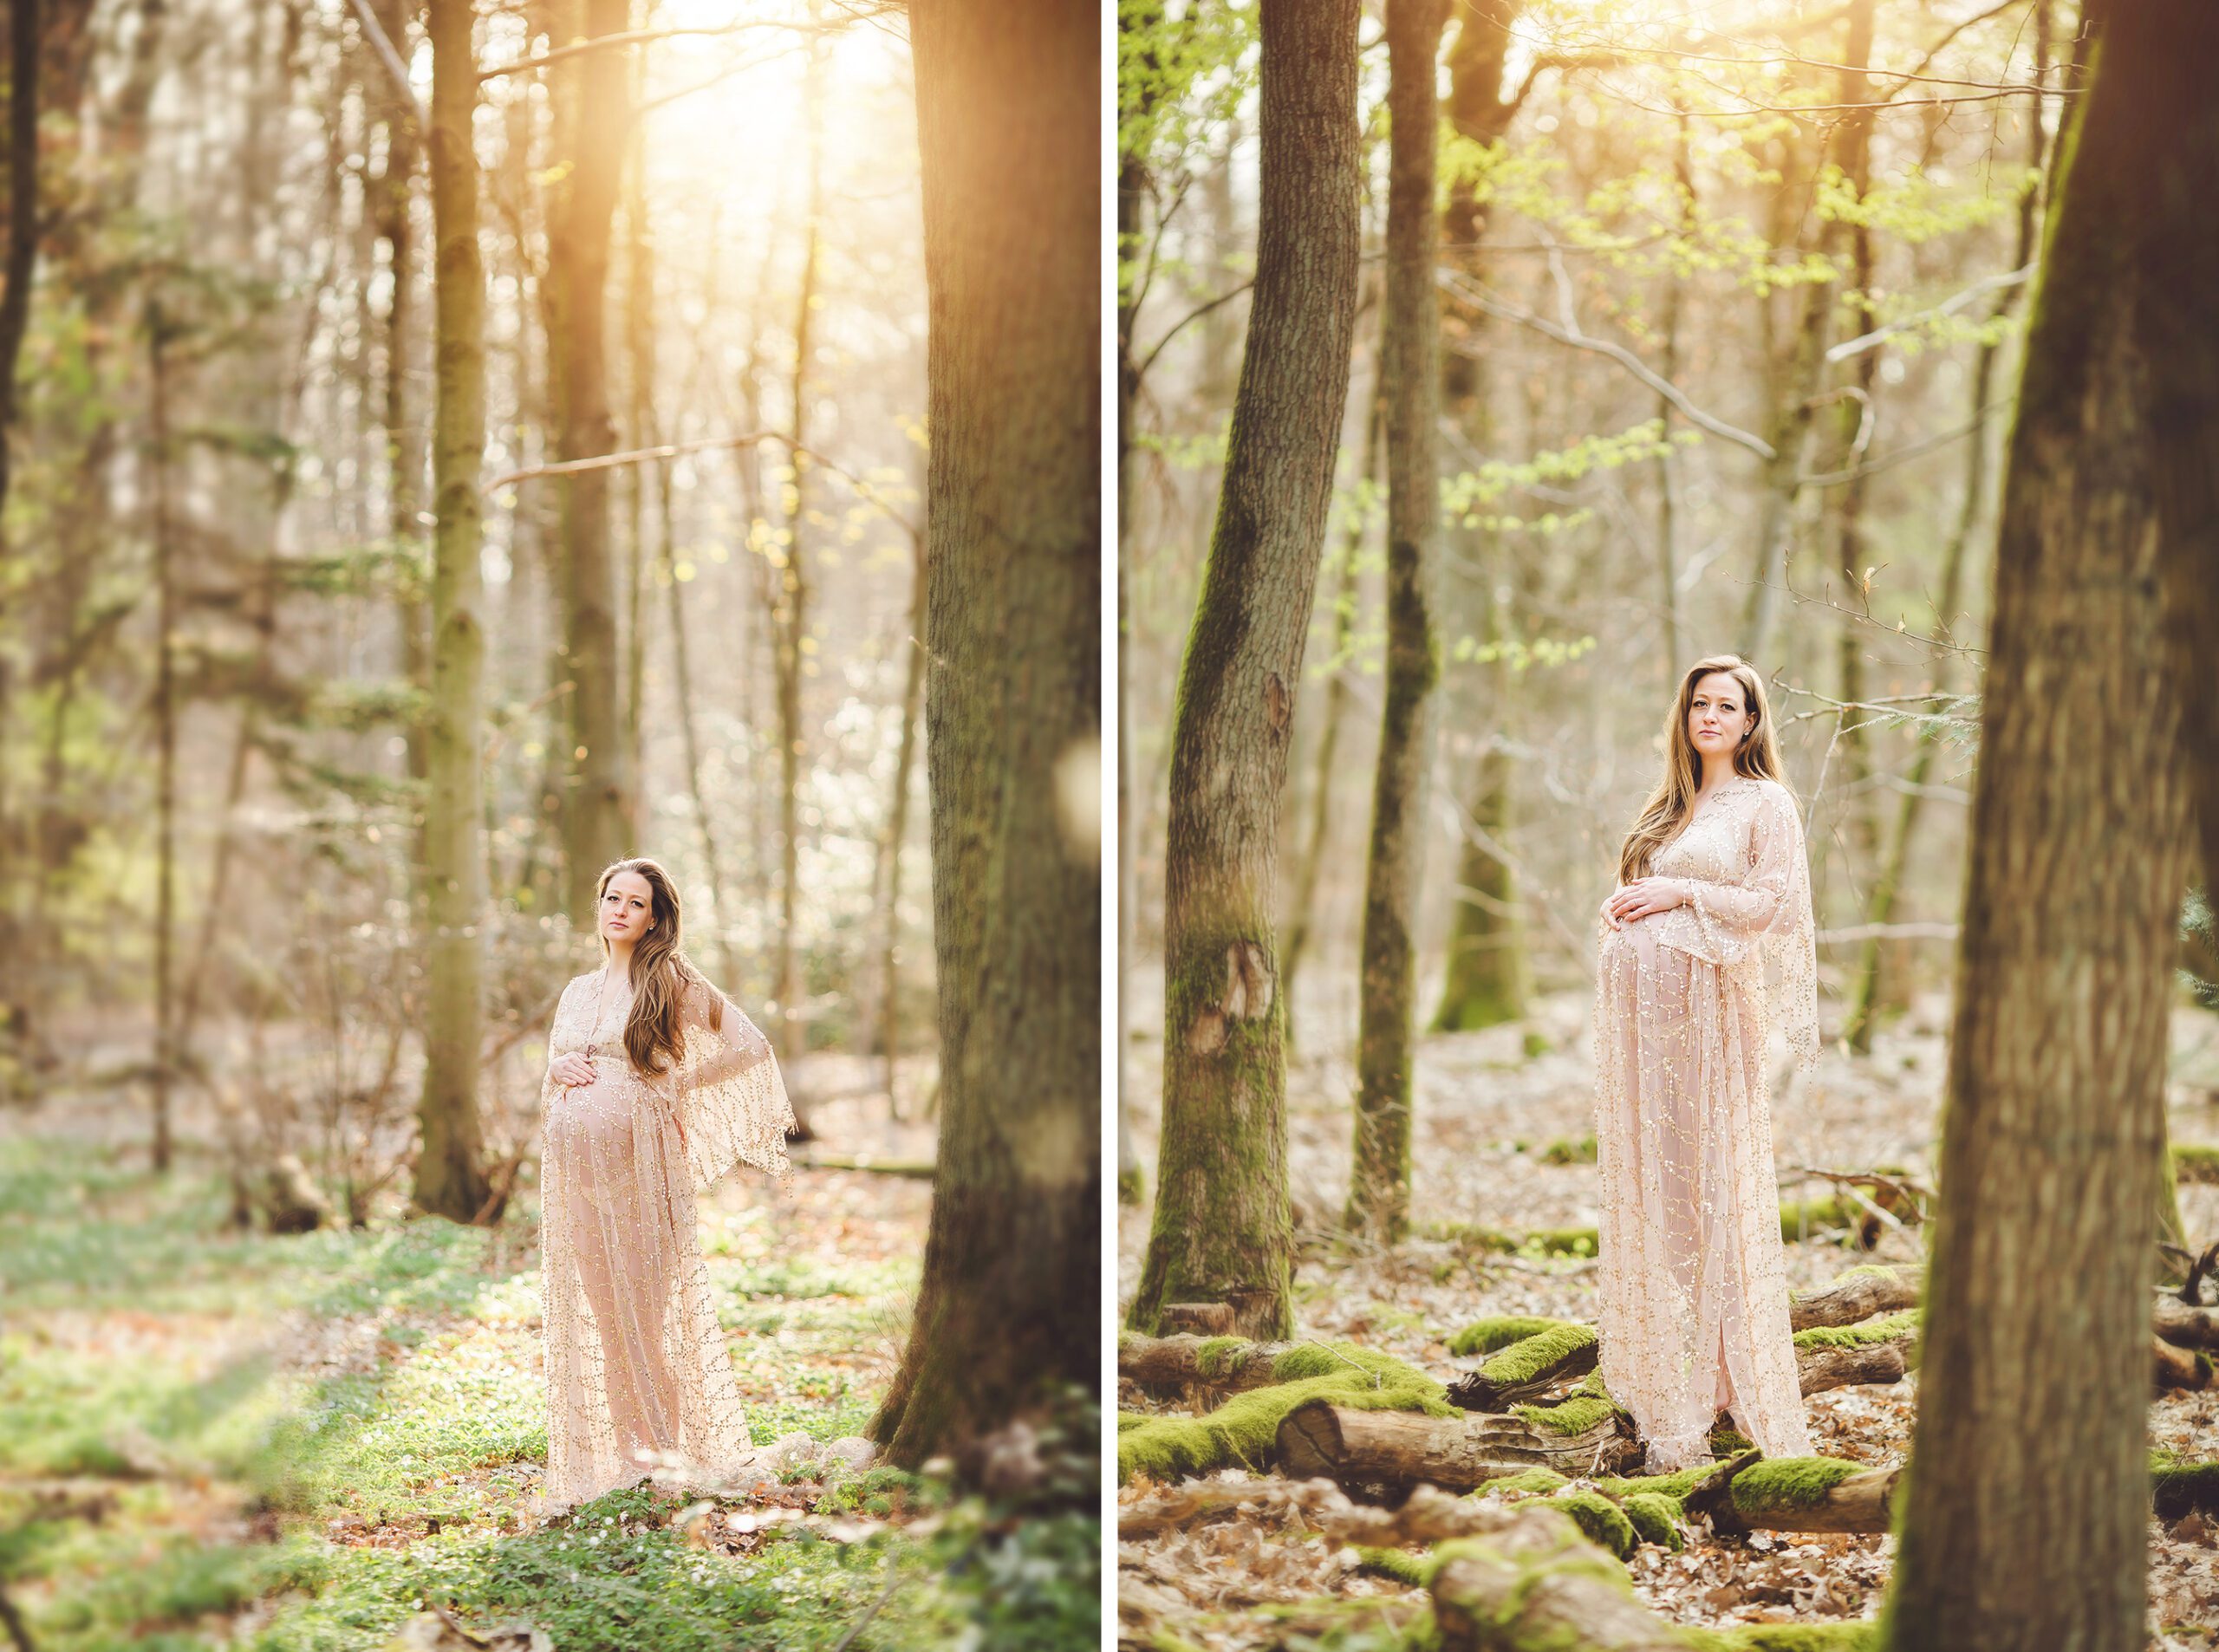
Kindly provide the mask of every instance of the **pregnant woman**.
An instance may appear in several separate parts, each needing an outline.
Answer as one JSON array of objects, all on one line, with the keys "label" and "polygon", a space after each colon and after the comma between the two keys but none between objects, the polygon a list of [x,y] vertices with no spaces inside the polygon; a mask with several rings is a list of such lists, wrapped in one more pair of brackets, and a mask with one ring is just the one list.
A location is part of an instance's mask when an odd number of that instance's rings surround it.
[{"label": "pregnant woman", "polygon": [[1651,1472],[1665,1472],[1708,1460],[1708,1434],[1719,1410],[1770,1458],[1809,1454],[1790,1324],[1767,1089],[1767,1037],[1777,1025],[1799,1063],[1817,1056],[1814,932],[1803,829],[1794,797],[1784,784],[1761,679],[1746,661],[1728,654],[1699,660],[1682,679],[1668,728],[1666,772],[1622,846],[1617,888],[1604,906],[1596,1019],[1598,1163],[1602,1184],[1600,1376],[1642,1430]]},{"label": "pregnant woman", "polygon": [[668,873],[653,859],[630,858],[610,864],[599,877],[595,910],[603,967],[570,980],[555,1011],[543,1101],[542,1228],[549,1449],[545,1506],[553,1512],[633,1482],[659,1463],[715,1476],[745,1463],[750,1438],[699,1245],[696,1194],[740,1161],[791,1184],[784,1142],[794,1119],[770,1044],[745,1014],[706,980],[680,951],[680,900]]}]

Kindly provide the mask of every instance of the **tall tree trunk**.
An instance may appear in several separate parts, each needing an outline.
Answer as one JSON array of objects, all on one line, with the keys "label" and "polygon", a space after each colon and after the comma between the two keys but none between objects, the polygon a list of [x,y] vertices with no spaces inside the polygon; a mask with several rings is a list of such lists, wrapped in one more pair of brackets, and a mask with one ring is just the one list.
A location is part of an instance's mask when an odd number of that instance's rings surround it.
[{"label": "tall tree trunk", "polygon": [[[2176,914],[2186,879],[2189,778],[2158,589],[2160,536],[2154,505],[2149,353],[2136,348],[2152,292],[2143,237],[2187,231],[2206,209],[2193,167],[2213,155],[2177,146],[2184,129],[2209,133],[2209,15],[2186,0],[2104,7],[2105,32],[2056,186],[2005,485],[1941,1163],[1942,1189],[1923,1323],[1920,1402],[1885,1634],[1890,1647],[1971,1652],[2041,1645],[2118,1652],[2143,1645],[2147,1551],[2147,1340]],[[2151,223],[2153,176],[2186,184],[2157,198],[2182,224]],[[2206,476],[2179,479],[2210,498]]]},{"label": "tall tree trunk", "polygon": [[795,315],[791,423],[792,483],[788,495],[787,530],[774,587],[775,675],[780,762],[780,919],[776,946],[778,1045],[782,1058],[791,1063],[804,1050],[806,1035],[801,1012],[802,985],[797,943],[799,924],[800,793],[806,755],[803,694],[810,644],[810,589],[806,542],[811,527],[814,463],[803,449],[813,438],[807,413],[814,389],[811,365],[820,246],[819,220],[822,211],[823,36],[812,36],[803,94],[808,132],[808,183],[802,267]]},{"label": "tall tree trunk", "polygon": [[1099,10],[1077,0],[1007,8],[986,0],[916,0],[911,8],[930,305],[927,729],[942,1083],[934,1199],[918,1304],[903,1361],[869,1432],[904,1467],[999,1428],[1064,1383],[1099,1393],[1099,842],[1072,833],[1058,802],[1057,771],[1098,744],[1100,680]]},{"label": "tall tree trunk", "polygon": [[[605,48],[565,60],[550,68],[556,108],[555,184],[548,223],[548,335],[558,460],[607,454],[615,444],[608,384],[606,301],[612,225],[628,118],[628,49]],[[623,749],[623,687],[618,645],[615,579],[610,545],[608,470],[596,470],[560,478],[564,579],[564,642],[569,677],[569,788],[564,808],[568,911],[574,925],[591,928],[595,882],[606,864],[632,850],[634,826],[631,754]],[[621,33],[628,27],[629,0],[565,0],[550,8],[553,45]]]},{"label": "tall tree trunk", "polygon": [[1439,670],[1429,595],[1441,515],[1436,443],[1440,397],[1435,262],[1436,63],[1446,0],[1387,0],[1390,151],[1381,361],[1388,493],[1387,637],[1383,707],[1375,780],[1361,946],[1360,1018],[1352,1176],[1344,1221],[1351,1231],[1391,1243],[1405,1236],[1409,1224],[1415,1028],[1416,898],[1425,848],[1425,803],[1431,760],[1430,701]]},{"label": "tall tree trunk", "polygon": [[[1507,665],[1499,660],[1458,698],[1472,701],[1471,724],[1489,731],[1472,765],[1463,810],[1477,830],[1465,832],[1453,885],[1443,989],[1428,1025],[1435,1031],[1472,1030],[1524,1017],[1528,991],[1526,928],[1513,871],[1494,849],[1506,844],[1514,812],[1514,766],[1500,743],[1511,724],[1514,686]],[[1511,35],[1523,0],[1496,0],[1487,6],[1463,8],[1448,55],[1451,78],[1446,114],[1459,134],[1484,146],[1504,139],[1519,105],[1502,90]],[[1475,451],[1485,454],[1492,445],[1493,423],[1477,348],[1486,335],[1486,317],[1476,312],[1463,321],[1462,348],[1447,353],[1442,363],[1443,400]],[[1486,204],[1474,189],[1454,190],[1443,210],[1443,252],[1478,281],[1485,279]],[[1491,641],[1500,641],[1508,621],[1498,589],[1509,586],[1508,552],[1492,531],[1466,532],[1468,554],[1483,569],[1478,630]]]},{"label": "tall tree trunk", "polygon": [[[17,407],[16,375],[21,348],[27,330],[38,241],[37,121],[42,30],[38,0],[13,0],[10,7],[9,159],[9,215],[3,291],[0,291],[0,563],[10,552],[4,520],[12,474],[11,452]],[[23,860],[14,850],[22,840],[5,781],[10,766],[3,739],[10,725],[13,661],[0,651],[0,1052],[16,1041],[28,1017],[29,985],[19,960],[27,939],[18,926],[14,878],[8,868]]]},{"label": "tall tree trunk", "polygon": [[157,742],[156,850],[156,913],[153,940],[155,1024],[153,1079],[153,1168],[166,1174],[172,1161],[171,1089],[174,1074],[172,953],[175,867],[177,711],[175,681],[175,588],[170,483],[171,464],[166,348],[170,326],[157,301],[149,301],[145,315],[150,355],[153,547],[157,630],[153,714]]},{"label": "tall tree trunk", "polygon": [[1357,0],[1265,0],[1260,10],[1260,150],[1257,276],[1214,535],[1181,673],[1173,737],[1166,844],[1166,994],[1163,1116],[1155,1214],[1131,1323],[1153,1332],[1166,1303],[1229,1302],[1240,1333],[1268,1340],[1291,1331],[1292,1218],[1287,1180],[1283,998],[1276,960],[1277,844],[1291,730],[1347,394],[1357,298],[1360,145],[1356,120]]},{"label": "tall tree trunk", "polygon": [[[396,584],[394,621],[400,641],[402,678],[420,694],[429,688],[429,644],[425,595],[421,489],[423,439],[408,403],[414,322],[415,259],[411,205],[420,149],[415,111],[381,62],[367,68],[367,90],[384,117],[387,160],[371,199],[377,236],[386,243],[390,289],[385,329],[381,420],[394,557],[407,569]],[[374,9],[379,26],[405,62],[409,55],[407,0],[377,0]],[[405,773],[420,786],[428,777],[426,741],[421,723],[412,719],[403,727]],[[410,833],[410,898],[421,919],[426,830],[420,813]]]},{"label": "tall tree trunk", "polygon": [[[655,265],[647,225],[644,174],[645,126],[634,120],[628,149],[624,196],[628,255],[625,289],[628,447],[649,446],[656,360],[654,309]],[[651,477],[650,467],[634,465],[625,470],[627,531],[625,539],[623,749],[635,771],[641,761],[647,628],[644,594],[649,561],[646,543],[647,493]],[[644,53],[635,60],[634,81],[642,71]],[[652,467],[654,474],[667,472],[667,463]]]},{"label": "tall tree trunk", "polygon": [[[1877,418],[1872,394],[1881,349],[1872,347],[1853,356],[1845,382],[1836,387],[1837,468],[1851,472],[1829,502],[1835,572],[1842,582],[1842,602],[1853,612],[1870,608],[1864,588],[1866,479],[1860,472]],[[1872,794],[1871,742],[1859,712],[1845,711],[1840,714],[1838,751],[1833,765],[1840,776],[1841,819],[1848,863],[1859,875],[1875,864],[1877,849],[1877,804]],[[1870,105],[1873,93],[1867,70],[1872,50],[1873,0],[1857,0],[1849,11],[1837,101],[1845,104]],[[1843,181],[1860,204],[1870,188],[1873,108],[1849,108],[1838,128]],[[1856,619],[1844,618],[1838,640],[1837,697],[1849,706],[1864,700],[1864,628]],[[1858,220],[1846,226],[1849,262],[1848,290],[1836,298],[1864,300],[1871,291],[1874,262],[1873,236],[1869,224]],[[1850,310],[1848,325],[1857,333],[1858,311]]]},{"label": "tall tree trunk", "polygon": [[12,0],[10,8],[9,156],[9,211],[4,291],[0,291],[0,513],[4,513],[12,475],[10,452],[16,413],[16,374],[21,348],[26,333],[39,237],[38,151],[37,140],[42,31],[40,0]]},{"label": "tall tree trunk", "polygon": [[[2001,341],[1985,338],[1976,352],[1969,403],[1974,427],[1968,439],[1962,501],[1945,551],[1936,625],[1946,638],[1956,620],[1968,550],[1987,504],[1990,451],[1988,412]],[[1891,922],[1903,890],[1925,790],[1942,743],[1938,731],[1922,731],[1886,855],[1868,901],[1865,921],[1877,928]],[[1842,1037],[1858,1054],[1869,1053],[1875,1019],[1884,1008],[1900,1005],[1905,996],[1901,970],[1889,967],[1895,949],[1877,933],[1864,943],[1848,995],[1849,1006]],[[2034,254],[2040,191],[2031,186],[2021,198],[2013,269],[2022,268]],[[2038,81],[2047,78],[2050,0],[2038,0],[2032,22]],[[2047,133],[2038,108],[2027,115],[2027,166],[2038,173],[2044,164]],[[1947,693],[1955,679],[1954,648],[1945,646],[1935,649],[1933,689]],[[1988,311],[1991,325],[2008,315],[2023,288],[2022,283],[2003,289]]]},{"label": "tall tree trunk", "polygon": [[485,277],[478,243],[478,184],[471,133],[477,90],[471,0],[428,0],[428,25],[433,62],[429,148],[435,244],[435,402],[433,434],[434,513],[431,594],[432,689],[427,718],[426,1070],[419,1109],[421,1143],[414,1175],[413,1202],[425,1212],[465,1222],[491,1213],[477,1098],[481,1019],[478,926],[483,912],[481,697],[485,641],[480,610],[481,469],[485,417],[484,334]]}]

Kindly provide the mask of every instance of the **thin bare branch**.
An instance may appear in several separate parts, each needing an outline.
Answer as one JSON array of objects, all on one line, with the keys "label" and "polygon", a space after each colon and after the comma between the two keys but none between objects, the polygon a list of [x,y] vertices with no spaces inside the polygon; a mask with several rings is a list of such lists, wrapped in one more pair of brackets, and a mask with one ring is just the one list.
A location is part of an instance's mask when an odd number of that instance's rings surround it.
[{"label": "thin bare branch", "polygon": [[1867,333],[1836,344],[1826,352],[1825,360],[1831,365],[1871,349],[1891,336],[1924,322],[1955,314],[1986,293],[2017,285],[2033,276],[2039,265],[2031,263],[2017,270],[1989,276],[1966,288],[1936,307],[1897,319]]},{"label": "thin bare branch", "polygon": [[1441,270],[1437,272],[1438,283],[1453,296],[1490,315],[1523,325],[1569,347],[1602,354],[1619,364],[1699,428],[1741,446],[1768,460],[1776,457],[1775,451],[1765,439],[1705,413],[1669,381],[1658,375],[1632,351],[1613,342],[1565,328],[1506,303],[1455,270]]}]

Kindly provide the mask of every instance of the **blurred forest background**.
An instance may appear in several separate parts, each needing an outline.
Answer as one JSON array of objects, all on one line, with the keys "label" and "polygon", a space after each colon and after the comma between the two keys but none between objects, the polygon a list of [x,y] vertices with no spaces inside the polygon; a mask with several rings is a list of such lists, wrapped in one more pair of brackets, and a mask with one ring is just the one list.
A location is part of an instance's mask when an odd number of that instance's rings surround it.
[{"label": "blurred forest background", "polygon": [[[2212,657],[2168,640],[2210,606],[2214,329],[2193,301],[2216,265],[2187,179],[2211,163],[2214,100],[2168,68],[2211,40],[2207,8],[2143,0],[1122,0],[1118,195],[1122,779],[1120,1604],[1123,1633],[1265,1648],[1306,1632],[1359,1644],[1981,1646],[2189,1646],[2219,1610],[2219,1423],[2208,1282],[2219,1251],[2219,951],[2203,893],[2219,859]],[[1662,771],[1675,687],[1699,658],[1739,653],[1764,677],[1814,874],[1823,1057],[1808,1072],[1773,1066],[1772,1131],[1799,1363],[1817,1457],[1752,1471],[1721,1412],[1716,1476],[1637,1478],[1632,1424],[1598,1385],[1593,1014],[1598,918],[1626,833]],[[2112,113],[2062,195],[2073,119],[2102,75]],[[2065,1461],[2109,1464],[2102,1497],[2057,1496]],[[2175,862],[2183,795],[2200,799],[2203,856]]]},{"label": "blurred forest background", "polygon": [[[1058,695],[1036,669],[1070,647],[999,620],[994,590],[967,605],[1032,698],[983,719],[961,697],[999,693],[999,671],[973,672],[934,715],[989,731],[953,784],[927,789],[927,403],[960,434],[995,417],[976,390],[928,392],[927,296],[960,322],[977,281],[927,269],[925,178],[974,188],[977,158],[919,140],[929,93],[1029,136],[1003,163],[1093,173],[1098,21],[1089,6],[999,35],[1030,79],[979,53],[975,5],[940,4],[935,75],[906,8],[870,0],[16,0],[12,3],[0,531],[0,1606],[17,1645],[382,1646],[406,1618],[424,1644],[465,1644],[453,1622],[523,1618],[568,1646],[724,1646],[744,1623],[784,1645],[931,1645],[991,1630],[1092,1644],[1098,1578],[1092,1402],[1073,1389],[994,1460],[945,1456],[1014,1415],[1011,1386],[957,1309],[986,1294],[1018,1351],[1034,1305],[927,1229],[983,1195],[1012,1222],[1037,1206],[994,1180],[998,1090],[941,1082],[930,858],[934,815],[987,807],[1021,738],[1058,763],[1096,751],[1093,624]],[[704,1245],[768,1483],[690,1502],[646,1486],[547,1525],[530,1512],[545,1442],[536,1291],[537,1106],[549,1017],[567,979],[599,964],[589,907],[600,868],[631,853],[660,858],[682,888],[689,955],[771,1035],[803,1122],[797,1202],[741,1177],[703,1200]],[[1082,1119],[1025,1167],[1084,1215],[1067,1243],[1008,1246],[1092,1326],[1094,1050],[1064,1037],[1042,996],[1036,1024],[1085,1074],[1076,1089],[1012,1047],[1025,1115]],[[1019,465],[1086,529],[1054,573],[1074,605],[1099,590],[1093,452],[1083,465]],[[1062,817],[1089,914],[1099,826],[1034,775],[1028,797],[966,841]],[[1083,308],[1037,280],[1046,331],[1087,338],[1096,249],[1079,244]],[[961,90],[966,59],[1060,103],[1047,137],[1025,100]],[[1078,1011],[1093,1026],[1094,935],[1058,914]],[[1031,421],[1097,416],[1094,379],[1066,375]],[[1004,893],[952,868],[962,924],[999,925]],[[1026,1384],[1095,1370],[1090,1337],[1060,1361],[1008,1354]],[[969,1409],[914,1362],[961,1340]],[[978,533],[954,524],[946,577],[976,581]]]}]

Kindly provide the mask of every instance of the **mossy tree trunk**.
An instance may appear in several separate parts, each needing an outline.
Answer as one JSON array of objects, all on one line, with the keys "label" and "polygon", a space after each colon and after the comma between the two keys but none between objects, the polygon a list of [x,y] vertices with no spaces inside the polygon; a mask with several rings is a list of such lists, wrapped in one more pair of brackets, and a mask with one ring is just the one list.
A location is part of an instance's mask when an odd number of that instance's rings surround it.
[{"label": "mossy tree trunk", "polygon": [[[2152,1211],[2159,1184],[2174,922],[2186,873],[2188,786],[2159,597],[2148,360],[2137,347],[2138,309],[2151,298],[2140,242],[2177,226],[2150,221],[2153,179],[2192,176],[2179,134],[2203,119],[2214,18],[2192,0],[2141,0],[2104,10],[2091,88],[2079,102],[2048,227],[2005,485],[1939,1181],[1922,1347],[1922,1388],[1886,1639],[1904,1652],[2062,1646],[2122,1652],[2144,1643],[2149,1472],[2145,1450]],[[2100,762],[2091,760],[2090,729],[2107,732]],[[2196,218],[2192,186],[2174,209]]]},{"label": "mossy tree trunk", "polygon": [[1357,300],[1361,151],[1356,117],[1357,0],[1266,0],[1260,10],[1260,160],[1256,276],[1214,535],[1182,668],[1174,724],[1166,843],[1166,992],[1163,1120],[1152,1233],[1131,1317],[1136,1329],[1155,1330],[1164,1304],[1207,1300],[1233,1304],[1240,1332],[1268,1339],[1291,1330],[1292,1219],[1286,1176],[1284,1011],[1276,959],[1277,845],[1289,742],[1346,397]]},{"label": "mossy tree trunk", "polygon": [[[1513,869],[1494,850],[1506,844],[1513,816],[1513,766],[1500,742],[1512,719],[1513,688],[1508,667],[1499,660],[1487,669],[1474,706],[1473,725],[1487,728],[1461,793],[1467,827],[1458,855],[1442,991],[1428,1024],[1436,1031],[1471,1030],[1523,1017],[1528,992],[1526,931]],[[1503,139],[1518,107],[1517,97],[1504,95],[1503,79],[1519,5],[1505,0],[1491,6],[1462,8],[1448,51],[1449,91],[1445,113],[1459,134],[1483,146]],[[1475,451],[1487,452],[1492,440],[1492,422],[1476,347],[1485,335],[1486,317],[1476,310],[1462,321],[1461,348],[1449,351],[1441,364],[1444,402]],[[1484,282],[1485,204],[1467,187],[1454,192],[1442,213],[1441,257]],[[1491,530],[1467,530],[1467,556],[1482,569],[1478,632],[1488,641],[1500,641],[1509,622],[1496,588],[1508,586],[1504,550]]]},{"label": "mossy tree trunk", "polygon": [[1430,704],[1439,670],[1429,594],[1441,514],[1435,436],[1440,402],[1435,259],[1436,63],[1445,7],[1442,0],[1388,0],[1390,152],[1381,361],[1388,496],[1387,632],[1383,704],[1367,863],[1360,963],[1358,1073],[1351,1182],[1344,1220],[1350,1230],[1392,1243],[1406,1235],[1409,1216],[1415,1024],[1416,901],[1425,842],[1424,808],[1432,752]]},{"label": "mossy tree trunk", "polygon": [[433,438],[434,513],[431,595],[432,690],[425,728],[428,785],[426,807],[426,1067],[419,1108],[421,1141],[413,1184],[413,1202],[428,1213],[462,1221],[476,1219],[490,1202],[477,1100],[480,1036],[479,922],[483,907],[481,694],[485,647],[479,566],[482,511],[479,484],[485,429],[484,272],[478,243],[478,179],[471,133],[478,88],[470,0],[431,0],[427,21],[434,66],[429,144],[435,244],[435,401]]},{"label": "mossy tree trunk", "polygon": [[1066,825],[1057,775],[1098,743],[1100,690],[1099,11],[1076,0],[1011,9],[985,0],[919,0],[911,7],[929,302],[926,747],[929,793],[941,1083],[935,1197],[908,1348],[869,1433],[904,1467],[1002,1426],[1055,1383],[1099,1386],[1099,844]]},{"label": "mossy tree trunk", "polygon": [[[559,461],[590,458],[612,452],[615,439],[608,384],[606,299],[614,216],[625,150],[621,134],[628,119],[628,49],[610,47],[569,58],[549,68],[555,103],[555,181],[549,211],[546,283],[550,381]],[[623,743],[623,686],[618,644],[616,586],[609,531],[609,471],[600,468],[559,478],[563,565],[563,628],[570,745],[563,815],[569,913],[574,926],[594,926],[594,888],[602,867],[632,849],[634,797],[629,758]],[[556,46],[621,33],[628,27],[629,0],[559,0],[550,9],[550,41]]]}]

